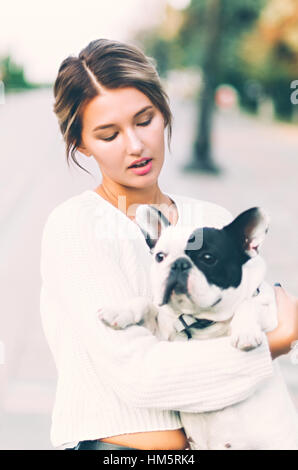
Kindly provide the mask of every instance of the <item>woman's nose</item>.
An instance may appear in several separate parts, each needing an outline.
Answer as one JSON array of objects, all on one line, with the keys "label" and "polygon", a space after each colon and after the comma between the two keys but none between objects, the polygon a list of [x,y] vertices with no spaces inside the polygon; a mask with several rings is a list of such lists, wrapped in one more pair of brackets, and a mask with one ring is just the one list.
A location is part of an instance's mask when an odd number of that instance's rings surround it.
[{"label": "woman's nose", "polygon": [[131,129],[127,131],[126,141],[127,143],[127,150],[129,154],[137,155],[141,154],[144,148],[143,142],[142,141],[138,135],[137,131]]}]

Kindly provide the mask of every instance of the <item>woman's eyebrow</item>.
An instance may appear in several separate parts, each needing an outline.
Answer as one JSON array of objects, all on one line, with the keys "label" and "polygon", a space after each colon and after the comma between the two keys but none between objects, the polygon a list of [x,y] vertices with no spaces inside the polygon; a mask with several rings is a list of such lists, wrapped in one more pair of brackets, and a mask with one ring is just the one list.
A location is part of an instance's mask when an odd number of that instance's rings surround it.
[{"label": "woman's eyebrow", "polygon": [[[116,125],[114,124],[103,124],[105,125],[101,125],[94,128],[93,131],[94,132],[101,129],[105,129],[110,127],[114,127]],[[134,117],[136,117],[140,115],[149,109],[153,109],[153,106],[149,105],[143,108],[134,115]]]}]

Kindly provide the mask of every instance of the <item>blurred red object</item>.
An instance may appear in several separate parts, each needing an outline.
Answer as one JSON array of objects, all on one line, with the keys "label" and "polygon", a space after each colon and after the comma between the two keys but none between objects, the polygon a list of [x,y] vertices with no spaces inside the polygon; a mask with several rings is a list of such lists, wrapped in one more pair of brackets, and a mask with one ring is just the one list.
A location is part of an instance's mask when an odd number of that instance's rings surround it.
[{"label": "blurred red object", "polygon": [[218,107],[223,109],[232,108],[236,106],[238,101],[237,91],[232,86],[228,85],[221,85],[216,89],[215,96],[215,102]]}]

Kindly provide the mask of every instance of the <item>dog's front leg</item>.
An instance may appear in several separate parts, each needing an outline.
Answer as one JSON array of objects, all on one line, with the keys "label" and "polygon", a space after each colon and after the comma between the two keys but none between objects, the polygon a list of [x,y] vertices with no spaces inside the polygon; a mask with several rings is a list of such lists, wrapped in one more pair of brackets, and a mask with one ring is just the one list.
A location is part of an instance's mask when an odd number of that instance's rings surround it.
[{"label": "dog's front leg", "polygon": [[271,285],[264,281],[259,288],[259,294],[254,298],[255,302],[259,305],[259,313],[260,323],[262,330],[266,332],[271,331],[278,326],[277,307],[275,294],[274,290]]},{"label": "dog's front leg", "polygon": [[150,298],[144,297],[135,297],[119,306],[110,306],[104,307],[98,310],[98,318],[107,325],[115,329],[122,329],[130,325],[142,322],[146,323],[151,330],[155,330],[155,326],[157,313]]},{"label": "dog's front leg", "polygon": [[175,321],[177,320],[178,316],[170,305],[166,304],[158,307],[158,315],[157,319],[158,327],[158,337],[163,340],[171,341],[179,339],[177,332],[174,327]]},{"label": "dog's front leg", "polygon": [[262,330],[259,315],[259,304],[255,300],[255,298],[251,298],[243,301],[239,307],[236,310],[230,325],[231,342],[233,346],[239,349],[248,351],[257,347],[262,343]]}]

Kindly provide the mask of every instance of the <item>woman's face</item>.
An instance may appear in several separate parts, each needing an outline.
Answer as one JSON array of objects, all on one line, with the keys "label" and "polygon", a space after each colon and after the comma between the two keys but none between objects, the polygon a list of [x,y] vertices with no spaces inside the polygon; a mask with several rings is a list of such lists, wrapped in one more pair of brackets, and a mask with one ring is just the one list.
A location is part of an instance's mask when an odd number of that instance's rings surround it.
[{"label": "woman's face", "polygon": [[[162,114],[152,103],[147,96],[135,88],[128,87],[111,90],[104,88],[102,93],[91,100],[86,106],[82,114],[82,145],[78,150],[89,156],[93,156],[98,163],[104,180],[110,180],[124,186],[139,188],[149,187],[156,183],[164,161],[164,119]],[[151,159],[151,163],[142,168],[134,169],[128,167],[142,159]]]}]

